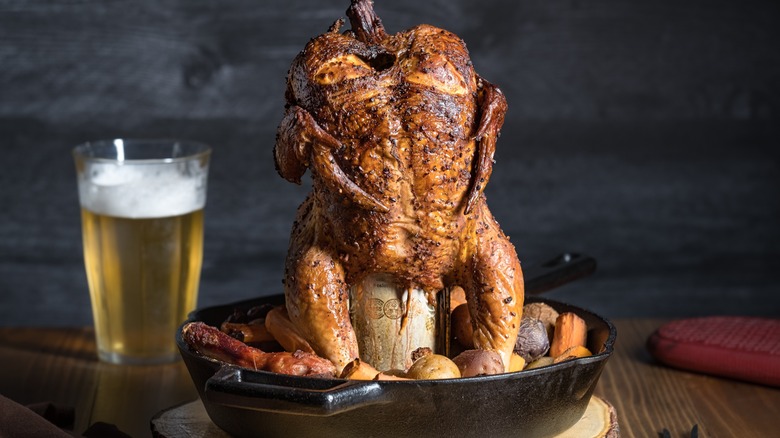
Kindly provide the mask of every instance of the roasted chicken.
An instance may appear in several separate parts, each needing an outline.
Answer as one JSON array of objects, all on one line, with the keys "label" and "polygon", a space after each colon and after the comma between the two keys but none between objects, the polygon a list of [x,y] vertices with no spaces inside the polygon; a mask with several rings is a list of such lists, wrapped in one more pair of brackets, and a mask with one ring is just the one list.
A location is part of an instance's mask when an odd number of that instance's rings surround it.
[{"label": "roasted chicken", "polygon": [[348,308],[348,289],[370,274],[391,274],[403,288],[423,290],[432,301],[442,288],[461,286],[465,291],[474,326],[474,347],[498,352],[508,370],[523,308],[523,275],[515,250],[489,211],[483,191],[491,175],[495,146],[507,107],[503,92],[476,74],[463,41],[451,32],[425,24],[394,35],[387,34],[370,0],[353,0],[347,12],[352,29],[341,33],[341,19],[325,33],[314,38],[294,60],[287,76],[286,111],[278,129],[274,154],[278,172],[284,178],[297,184],[309,168],[314,188],[299,208],[293,227],[285,267],[285,297],[289,317],[317,354],[332,361],[339,371],[360,355]]}]

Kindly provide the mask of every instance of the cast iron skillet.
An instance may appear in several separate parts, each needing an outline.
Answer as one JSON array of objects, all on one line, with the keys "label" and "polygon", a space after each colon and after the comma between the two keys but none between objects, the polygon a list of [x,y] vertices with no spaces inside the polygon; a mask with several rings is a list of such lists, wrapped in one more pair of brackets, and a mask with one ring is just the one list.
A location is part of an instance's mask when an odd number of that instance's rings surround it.
[{"label": "cast iron skillet", "polygon": [[[602,370],[613,349],[617,331],[609,321],[584,309],[550,300],[526,296],[526,302],[543,301],[560,311],[573,311],[586,320],[589,330],[589,347],[595,355],[533,370],[489,376],[441,380],[395,381],[355,381],[290,376],[244,369],[205,358],[190,350],[177,332],[176,342],[211,420],[230,434],[241,437],[259,436],[276,437],[332,436],[389,437],[419,436],[458,437],[475,436],[550,437],[569,428],[580,419],[586,408]],[[595,268],[595,259],[575,254],[565,254],[526,273],[527,294],[542,291],[591,273]],[[262,304],[283,304],[283,294],[198,310],[192,313],[187,322],[200,321],[217,327],[237,308],[245,309]]]}]

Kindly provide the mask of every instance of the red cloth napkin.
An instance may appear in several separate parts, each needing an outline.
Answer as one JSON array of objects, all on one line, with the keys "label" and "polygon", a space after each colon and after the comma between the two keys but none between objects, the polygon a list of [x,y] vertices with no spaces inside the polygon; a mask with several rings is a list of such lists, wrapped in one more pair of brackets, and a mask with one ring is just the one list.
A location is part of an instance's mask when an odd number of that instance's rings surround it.
[{"label": "red cloth napkin", "polygon": [[780,319],[732,316],[715,316],[679,320],[671,322],[660,327],[648,339],[647,348],[656,359],[665,364],[682,369],[747,381],[771,386],[780,387]]}]

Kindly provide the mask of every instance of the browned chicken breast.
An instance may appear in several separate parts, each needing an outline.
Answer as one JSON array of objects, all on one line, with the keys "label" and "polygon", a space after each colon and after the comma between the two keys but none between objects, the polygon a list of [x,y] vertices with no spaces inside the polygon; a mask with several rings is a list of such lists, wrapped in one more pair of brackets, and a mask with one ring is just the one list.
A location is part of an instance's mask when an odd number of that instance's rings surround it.
[{"label": "browned chicken breast", "polygon": [[340,33],[341,21],[334,24],[328,32],[311,40],[294,60],[287,78],[286,112],[278,130],[274,153],[279,174],[297,184],[307,169],[312,172],[313,190],[299,209],[293,226],[285,272],[285,294],[289,317],[318,354],[331,360],[339,371],[359,354],[347,306],[349,287],[376,273],[391,274],[404,288],[424,290],[432,301],[437,291],[457,285],[464,287],[474,324],[475,347],[499,352],[507,368],[517,333],[523,305],[523,276],[515,250],[489,211],[483,192],[491,173],[496,142],[507,106],[501,90],[476,75],[463,41],[451,32],[424,24],[394,35],[387,35],[369,0],[354,0],[347,12],[352,30]]}]

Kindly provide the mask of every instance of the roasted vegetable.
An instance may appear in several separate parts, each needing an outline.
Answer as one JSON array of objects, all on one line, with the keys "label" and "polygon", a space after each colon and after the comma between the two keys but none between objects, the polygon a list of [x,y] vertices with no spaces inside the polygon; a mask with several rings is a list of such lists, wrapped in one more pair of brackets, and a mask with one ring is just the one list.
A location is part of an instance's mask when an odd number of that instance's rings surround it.
[{"label": "roasted vegetable", "polygon": [[406,377],[417,380],[426,379],[438,379],[457,378],[462,376],[457,365],[451,360],[445,356],[436,354],[429,354],[422,357],[415,362],[406,373]]},{"label": "roasted vegetable", "polygon": [[578,345],[570,348],[566,350],[558,356],[554,358],[553,363],[558,363],[573,359],[591,356],[592,354],[590,350],[583,346]]},{"label": "roasted vegetable", "polygon": [[543,322],[534,318],[524,316],[521,321],[515,346],[514,352],[524,359],[529,363],[543,356],[548,352],[550,345],[546,330]]},{"label": "roasted vegetable", "polygon": [[548,356],[544,356],[528,364],[525,368],[525,370],[530,370],[534,369],[539,368],[553,364],[554,360],[553,358]]},{"label": "roasted vegetable", "polygon": [[407,374],[405,370],[395,369],[392,369],[381,372],[380,374],[386,377],[391,377],[406,378]]},{"label": "roasted vegetable", "polygon": [[493,351],[477,349],[473,349],[464,351],[454,358],[453,361],[457,366],[462,377],[470,377],[482,375],[490,375],[504,373],[504,365],[500,355]]},{"label": "roasted vegetable", "polygon": [[385,373],[387,372],[384,372],[377,374],[373,380],[382,381],[403,381],[412,380],[410,378],[393,374]]},{"label": "roasted vegetable", "polygon": [[542,321],[545,327],[549,339],[553,338],[555,323],[559,315],[559,312],[549,305],[541,302],[536,302],[534,303],[529,303],[524,306],[523,313],[523,317],[531,317]]},{"label": "roasted vegetable", "polygon": [[550,356],[555,357],[559,356],[565,351],[572,347],[579,346],[585,346],[587,341],[587,326],[584,320],[574,313],[570,312],[560,313],[557,319],[553,338],[550,347]]},{"label": "roasted vegetable", "polygon": [[450,309],[453,310],[462,304],[466,303],[466,295],[464,290],[462,287],[455,285],[450,290]]},{"label": "roasted vegetable", "polygon": [[512,372],[520,371],[524,369],[527,363],[527,361],[522,357],[515,353],[513,353],[510,359],[509,371]]},{"label": "roasted vegetable", "polygon": [[344,367],[340,376],[341,378],[353,380],[374,380],[379,373],[379,371],[369,364],[359,359],[355,359]]},{"label": "roasted vegetable", "polygon": [[465,303],[458,306],[452,311],[451,318],[451,324],[452,332],[456,340],[463,348],[470,349],[474,349],[473,338],[473,327],[468,305]]}]

